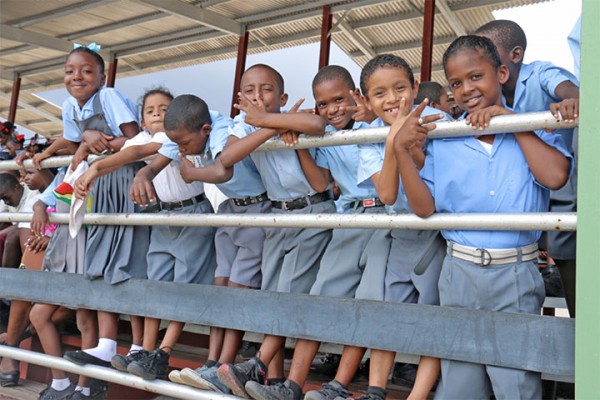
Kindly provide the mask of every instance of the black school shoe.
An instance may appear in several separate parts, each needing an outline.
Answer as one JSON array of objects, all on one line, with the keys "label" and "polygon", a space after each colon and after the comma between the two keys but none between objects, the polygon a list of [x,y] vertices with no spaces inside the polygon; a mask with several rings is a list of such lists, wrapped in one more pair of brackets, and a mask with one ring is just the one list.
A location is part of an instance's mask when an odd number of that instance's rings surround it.
[{"label": "black school shoe", "polygon": [[85,352],[86,351],[78,350],[76,351],[68,351],[64,353],[64,358],[74,363],[79,365],[83,365],[90,364],[110,368],[112,363],[103,360],[99,358]]},{"label": "black school shoe", "polygon": [[3,387],[8,387],[17,386],[19,382],[19,379],[20,373],[17,369],[17,371],[13,371],[5,373],[1,372],[0,373],[0,386]]},{"label": "black school shoe", "polygon": [[111,359],[111,363],[112,367],[118,370],[123,372],[127,372],[127,368],[130,363],[136,361],[140,361],[149,356],[150,352],[143,350],[133,350],[130,354],[125,356],[118,354]]},{"label": "black school shoe", "polygon": [[169,354],[161,349],[157,349],[143,359],[136,361],[132,361],[127,367],[127,371],[132,374],[140,377],[146,380],[151,380],[159,378],[162,379],[166,379],[168,370]]}]

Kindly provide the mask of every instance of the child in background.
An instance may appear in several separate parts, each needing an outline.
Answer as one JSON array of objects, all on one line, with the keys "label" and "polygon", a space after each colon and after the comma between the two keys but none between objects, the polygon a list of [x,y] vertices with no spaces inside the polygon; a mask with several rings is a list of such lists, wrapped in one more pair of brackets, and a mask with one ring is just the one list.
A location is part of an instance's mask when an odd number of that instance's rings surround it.
[{"label": "child in background", "polygon": [[[214,228],[154,226],[151,231],[150,245],[147,257],[148,267],[148,279],[189,283],[211,283],[214,266],[214,251],[211,243],[214,232]],[[173,97],[166,89],[158,88],[145,93],[141,103],[142,125],[144,131],[127,141],[119,152],[93,164],[75,183],[76,195],[84,198],[96,178],[116,170],[124,165],[156,154],[163,144],[169,140],[164,131],[164,117]],[[165,378],[167,373],[169,354],[180,336],[184,323],[175,321],[170,322],[161,345],[156,349],[160,320],[147,317],[144,321],[143,349],[131,351],[125,356],[116,354],[111,361],[112,366],[121,371],[128,371],[145,379]],[[182,180],[177,162],[173,163],[168,160],[166,167],[156,175],[152,181],[158,192],[160,201],[155,204],[155,212],[198,213],[212,212],[205,198],[202,184],[197,183],[189,185]],[[150,212],[151,205],[145,212]]]},{"label": "child in background", "polygon": [[453,115],[452,105],[448,98],[448,94],[444,88],[438,82],[427,81],[429,82],[421,82],[418,87],[418,91],[414,103],[417,105],[421,103],[427,98],[429,101],[428,106],[444,112],[446,119],[451,120]]},{"label": "child in background", "polygon": [[[310,293],[316,295],[383,300],[384,278],[390,240],[388,229],[334,229],[329,243],[323,255],[317,276]],[[357,188],[358,145],[318,147],[315,160],[308,150],[296,150],[307,179],[317,191],[326,191],[332,177],[340,187],[341,195],[339,201],[344,213],[361,214],[385,213],[385,206],[378,198],[374,187]],[[368,112],[358,93],[350,73],[343,67],[333,65],[322,68],[313,79],[312,86],[318,112],[327,124],[326,131],[369,128],[369,123],[354,120],[359,117],[371,121],[377,117]],[[288,378],[283,385],[263,385],[250,380],[246,385],[246,390],[253,399],[300,399],[312,361],[320,345],[317,341],[298,339]],[[348,397],[347,386],[358,368],[366,349],[346,345],[340,364],[340,370],[335,380],[324,386],[339,396]]]},{"label": "child in background", "polygon": [[[139,132],[136,106],[115,89],[102,87],[105,81],[104,61],[98,53],[86,47],[80,46],[71,51],[66,60],[64,82],[70,96],[63,105],[64,145],[70,149],[77,148],[70,167],[75,170],[80,161],[86,159],[89,153],[100,154],[119,150],[127,138],[135,136]],[[111,226],[93,225],[88,228],[84,261],[84,275],[91,279],[102,277],[109,283],[114,284],[133,278],[146,278],[146,257],[149,239],[149,226]],[[110,174],[100,178],[94,182],[92,212],[101,213],[134,213],[134,205],[128,195],[129,186],[140,164],[130,164]],[[118,315],[108,312],[98,311],[99,339],[97,347],[65,353],[65,358],[80,364],[90,363],[109,367],[111,358],[116,354]],[[133,349],[140,349],[143,322],[140,317],[132,317]]]},{"label": "child in background", "polygon": [[[384,54],[375,57],[366,64],[361,73],[361,90],[366,99],[367,105],[379,118],[371,125],[390,126],[390,130],[385,143],[376,143],[360,145],[360,161],[358,173],[359,186],[372,182],[381,200],[388,205],[393,205],[394,212],[403,214],[410,213],[411,209],[403,194],[393,147],[393,139],[404,123],[414,103],[417,87],[412,71],[406,61],[394,55]],[[427,231],[392,229],[392,242],[385,275],[385,301],[437,305],[439,301],[437,285],[445,248],[443,240],[437,231]],[[385,400],[388,377],[394,364],[395,351],[371,350],[369,385],[367,392],[360,399]],[[426,399],[439,374],[439,360],[423,356],[420,361],[414,386],[410,395],[410,399]],[[426,100],[418,107],[423,113],[423,129],[430,130],[436,126],[430,123],[444,117],[439,111],[425,106]],[[421,144],[411,147],[411,157],[417,166],[422,166],[425,158]]]},{"label": "child in background", "polygon": [[[579,90],[577,78],[569,72],[548,62],[537,61],[524,65],[523,60],[527,44],[526,36],[520,25],[508,20],[496,20],[484,25],[477,30],[475,34],[489,38],[497,47],[502,63],[508,67],[510,75],[508,80],[501,86],[507,105],[518,113],[550,110],[557,117],[570,122],[579,116]],[[549,253],[558,266],[570,315],[575,318],[576,232],[550,231],[546,233]],[[576,185],[577,163],[568,183],[559,190],[550,192],[550,211],[559,212],[575,212],[577,203],[577,190]],[[574,155],[574,128],[555,130],[562,136],[569,151]]]},{"label": "child in background", "polygon": [[[559,134],[540,131],[433,140],[428,143],[426,163],[420,173],[410,156],[409,149],[422,142],[427,133],[418,122],[419,112],[413,112],[394,139],[394,148],[408,201],[417,215],[427,217],[435,211],[442,213],[511,213],[542,212],[547,210],[550,189],[559,189],[568,180],[571,158]],[[443,306],[539,314],[544,298],[544,285],[537,266],[539,231],[487,231],[443,230],[448,246],[439,283],[440,301]],[[455,40],[446,51],[443,58],[445,73],[456,101],[467,111],[466,122],[475,129],[487,126],[493,116],[513,114],[503,103],[502,86],[509,77],[508,68],[503,64],[494,45],[488,38],[477,36],[462,36]],[[489,398],[493,391],[495,398],[542,398],[540,374],[535,372],[442,359],[442,379],[435,398]]]},{"label": "child in background", "polygon": [[[318,193],[310,184],[305,177],[296,154],[292,149],[264,152],[253,152],[256,148],[273,136],[291,130],[319,136],[324,132],[324,121],[316,115],[295,112],[299,106],[300,101],[287,113],[281,113],[280,108],[287,103],[283,79],[277,71],[267,65],[259,64],[248,68],[242,76],[238,108],[244,112],[236,117],[232,135],[236,137],[221,153],[220,161],[227,169],[250,154],[259,172],[272,204],[272,212],[276,214],[301,213],[330,213],[336,210],[328,192]],[[315,279],[321,255],[331,236],[331,229],[266,228],[263,254],[269,254],[262,261],[262,289],[283,292],[308,293]],[[247,362],[235,365],[225,363],[217,371],[218,379],[238,396],[248,398],[244,384],[251,379],[263,381],[266,376],[281,381],[283,377],[282,349],[286,338],[272,335],[266,335],[258,354]],[[272,364],[268,371],[266,366],[275,360],[277,364]]]}]

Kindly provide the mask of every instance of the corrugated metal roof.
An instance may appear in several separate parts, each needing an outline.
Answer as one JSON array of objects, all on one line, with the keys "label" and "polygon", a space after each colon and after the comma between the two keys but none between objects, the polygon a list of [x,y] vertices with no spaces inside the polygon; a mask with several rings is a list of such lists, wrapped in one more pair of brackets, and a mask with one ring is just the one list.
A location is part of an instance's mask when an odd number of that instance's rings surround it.
[{"label": "corrugated metal roof", "polygon": [[[319,41],[322,7],[330,4],[334,18],[335,29],[331,39],[362,67],[371,57],[363,53],[351,36],[355,35],[374,53],[392,52],[405,58],[418,74],[420,67],[424,0],[314,0],[310,1],[290,0],[73,0],[49,1],[27,0],[2,0],[0,4],[0,58],[1,78],[0,115],[7,117],[13,76],[17,74],[22,77],[20,101],[27,108],[18,108],[16,124],[45,135],[61,134],[62,126],[56,119],[60,119],[60,110],[42,101],[32,93],[62,86],[64,57],[71,41],[86,43],[94,41],[102,44],[105,55],[119,58],[118,76],[128,76],[236,57],[238,35],[231,32],[239,28],[250,31],[249,53],[253,54]],[[540,2],[546,0],[437,0],[448,4],[453,19],[468,32],[493,19],[492,10]],[[433,69],[432,80],[445,82],[440,67],[443,51],[457,35],[447,17],[437,9],[434,27]],[[344,24],[335,24],[343,18]]]}]

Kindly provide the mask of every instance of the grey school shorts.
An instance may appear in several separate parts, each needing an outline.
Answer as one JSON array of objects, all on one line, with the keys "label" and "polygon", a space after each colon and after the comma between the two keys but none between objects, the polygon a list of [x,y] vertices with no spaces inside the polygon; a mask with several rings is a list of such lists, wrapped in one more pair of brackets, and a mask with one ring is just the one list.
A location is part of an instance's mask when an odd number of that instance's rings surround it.
[{"label": "grey school shorts", "polygon": [[[508,312],[539,314],[545,295],[544,284],[535,261],[482,267],[476,264],[447,255],[444,260],[439,285],[441,305],[446,306]],[[488,399],[493,391],[497,399],[541,399],[541,375],[535,372],[448,360],[441,360],[442,379],[436,393],[435,399],[473,398]]]},{"label": "grey school shorts", "polygon": [[[384,295],[384,280],[391,239],[390,229],[333,229],[332,238],[323,255],[315,282],[311,289],[309,294],[336,297],[357,298],[383,301]],[[368,208],[358,207],[352,214],[378,214],[385,213],[385,207],[376,207]]]},{"label": "grey school shorts", "polygon": [[[264,228],[258,227],[218,227],[215,236],[215,241],[217,260],[217,268],[215,272],[215,277],[227,277],[232,282],[254,288],[259,288],[261,284],[261,267],[265,234]],[[255,214],[269,213],[271,209],[270,200],[246,206],[236,206],[230,198],[222,203],[218,209],[218,214],[244,214],[248,213]]]},{"label": "grey school shorts", "polygon": [[[147,257],[148,267],[148,279],[152,280],[177,282],[181,283],[212,284],[214,280],[214,274],[216,266],[214,240],[215,228],[211,227],[171,226],[152,226],[149,250]],[[193,213],[208,214],[213,212],[208,199],[199,203],[193,204],[176,211],[169,211],[173,213]]]},{"label": "grey school shorts", "polygon": [[[279,292],[302,293],[309,293],[317,274],[321,257],[331,237],[331,229],[307,228],[266,228],[263,254],[262,271],[263,278],[261,289]],[[272,207],[272,213],[279,214],[335,213],[335,206],[332,200],[328,200],[296,210],[287,211]]]},{"label": "grey school shorts", "polygon": [[393,229],[391,233],[392,239],[385,279],[385,301],[403,303],[438,305],[439,301],[438,282],[442,264],[446,251],[446,243],[441,236],[438,231],[407,230]]}]

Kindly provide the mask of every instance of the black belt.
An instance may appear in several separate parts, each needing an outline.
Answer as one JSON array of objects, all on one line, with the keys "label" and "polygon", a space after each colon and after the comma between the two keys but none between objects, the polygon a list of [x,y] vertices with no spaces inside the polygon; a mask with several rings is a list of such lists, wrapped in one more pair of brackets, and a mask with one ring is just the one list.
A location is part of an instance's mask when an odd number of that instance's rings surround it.
[{"label": "black belt", "polygon": [[156,204],[150,206],[146,208],[142,211],[148,213],[157,212],[162,210],[167,211],[176,211],[188,206],[199,203],[207,199],[204,193],[202,193],[192,198],[184,200],[173,202],[164,202],[160,201]]},{"label": "black belt", "polygon": [[353,204],[352,208],[355,209],[359,207],[367,208],[376,207],[381,207],[386,205],[378,198],[370,198],[368,199],[364,199],[359,201],[355,201]]},{"label": "black belt", "polygon": [[331,199],[329,191],[318,193],[312,195],[299,198],[287,201],[272,201],[272,206],[284,210],[292,210],[304,208],[309,205],[313,204],[317,204]]},{"label": "black belt", "polygon": [[233,198],[231,199],[236,206],[246,206],[259,203],[268,200],[268,197],[266,192],[262,194],[257,196],[251,196],[243,198]]}]

